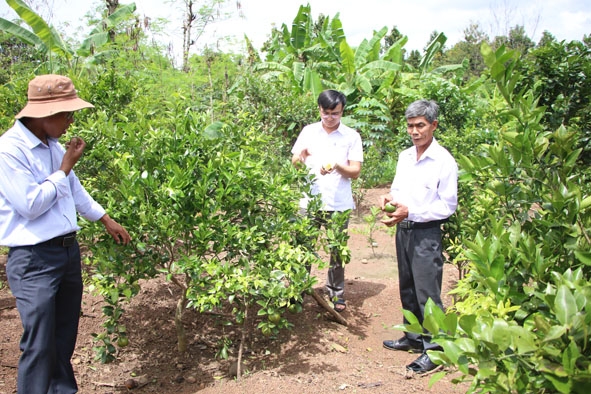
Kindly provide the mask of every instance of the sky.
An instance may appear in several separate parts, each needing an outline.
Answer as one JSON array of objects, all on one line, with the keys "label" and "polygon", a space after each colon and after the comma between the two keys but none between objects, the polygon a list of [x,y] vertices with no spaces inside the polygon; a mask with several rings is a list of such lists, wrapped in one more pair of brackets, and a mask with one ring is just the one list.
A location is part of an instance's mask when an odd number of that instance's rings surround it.
[{"label": "sky", "polygon": [[[471,24],[478,23],[482,31],[492,38],[498,35],[507,35],[510,29],[517,25],[523,26],[527,35],[537,43],[544,31],[548,31],[559,40],[582,40],[585,34],[591,35],[591,0],[422,0],[418,1],[394,0],[240,0],[242,17],[238,17],[236,0],[229,0],[226,9],[235,15],[224,21],[212,24],[198,42],[201,48],[206,44],[210,47],[221,45],[220,49],[234,48],[228,43],[228,36],[238,50],[242,49],[242,38],[246,34],[258,50],[266,40],[274,26],[278,28],[284,23],[291,29],[291,24],[302,4],[310,4],[314,20],[321,14],[334,18],[338,13],[349,45],[356,46],[364,39],[370,39],[375,31],[396,26],[401,33],[409,37],[405,49],[423,51],[433,31],[442,32],[447,36],[446,48],[464,39],[464,30]],[[152,20],[163,18],[169,21],[166,29],[155,38],[161,43],[172,44],[174,52],[182,50],[182,18],[183,0],[136,0],[137,12],[143,17],[148,17]],[[55,25],[67,24],[73,32],[77,26],[85,25],[84,15],[100,4],[98,0],[31,0],[36,4],[46,4],[36,11]],[[0,17],[12,20],[16,15],[4,1],[0,0]],[[120,4],[128,4],[131,0],[120,0]]]}]

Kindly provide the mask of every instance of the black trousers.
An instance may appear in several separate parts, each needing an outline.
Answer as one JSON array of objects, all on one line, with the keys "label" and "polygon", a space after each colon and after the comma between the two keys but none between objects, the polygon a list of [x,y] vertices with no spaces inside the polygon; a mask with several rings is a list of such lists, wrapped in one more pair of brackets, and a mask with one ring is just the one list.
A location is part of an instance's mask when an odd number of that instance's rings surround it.
[{"label": "black trousers", "polygon": [[[442,232],[440,226],[425,229],[405,228],[398,226],[396,232],[396,248],[398,264],[400,296],[403,309],[410,311],[415,315],[421,324],[424,320],[425,304],[429,298],[443,310],[441,295],[443,266],[442,243]],[[410,339],[422,342],[425,350],[440,349],[439,345],[430,342],[430,336],[411,333],[404,333]],[[409,322],[404,318],[404,324]]]},{"label": "black trousers", "polygon": [[23,328],[23,333],[20,344],[22,353],[18,364],[18,394],[46,394],[51,393],[72,394],[77,392],[77,385],[70,359],[73,355],[77,336],[82,296],[81,260],[78,242],[74,242],[71,246],[36,245],[10,248],[6,268],[10,289],[15,297]]}]

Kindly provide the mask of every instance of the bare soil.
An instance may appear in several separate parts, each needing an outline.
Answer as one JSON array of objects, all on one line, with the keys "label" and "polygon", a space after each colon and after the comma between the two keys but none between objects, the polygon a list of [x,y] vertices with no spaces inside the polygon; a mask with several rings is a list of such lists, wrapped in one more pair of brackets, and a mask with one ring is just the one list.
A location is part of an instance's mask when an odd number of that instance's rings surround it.
[{"label": "bare soil", "polygon": [[[112,394],[129,392],[169,394],[216,393],[236,394],[253,393],[430,393],[437,394],[466,392],[467,386],[453,384],[454,371],[431,387],[428,383],[432,375],[418,375],[407,372],[405,366],[414,360],[418,355],[384,349],[381,341],[400,337],[402,332],[394,330],[393,326],[402,322],[397,275],[394,239],[381,224],[372,235],[374,245],[369,241],[368,226],[362,218],[386,189],[372,189],[365,192],[358,215],[351,219],[349,244],[353,259],[346,269],[346,288],[347,310],[341,314],[348,322],[347,326],[335,322],[310,295],[305,296],[303,313],[285,315],[295,327],[275,337],[267,338],[255,329],[257,321],[251,323],[244,357],[243,374],[239,379],[234,377],[240,334],[235,328],[220,326],[215,316],[198,314],[190,310],[185,313],[185,325],[189,342],[188,351],[181,355],[176,351],[176,337],[173,314],[178,288],[161,278],[142,283],[142,289],[127,308],[123,321],[127,328],[130,341],[128,346],[118,350],[116,362],[104,365],[95,360],[94,343],[91,334],[101,332],[101,315],[102,299],[86,291],[84,295],[78,343],[73,360],[81,394],[93,393]],[[16,379],[21,326],[14,300],[6,284],[5,268],[6,256],[0,256],[0,281],[5,285],[0,290],[0,394],[16,393]],[[456,267],[446,264],[444,272],[444,303],[450,304],[452,299],[446,294],[455,284],[458,274]],[[231,336],[235,345],[228,360],[216,358],[217,344],[223,334]],[[129,391],[124,384],[130,377],[145,384]],[[324,286],[326,271],[313,272],[318,278],[318,290]]]}]

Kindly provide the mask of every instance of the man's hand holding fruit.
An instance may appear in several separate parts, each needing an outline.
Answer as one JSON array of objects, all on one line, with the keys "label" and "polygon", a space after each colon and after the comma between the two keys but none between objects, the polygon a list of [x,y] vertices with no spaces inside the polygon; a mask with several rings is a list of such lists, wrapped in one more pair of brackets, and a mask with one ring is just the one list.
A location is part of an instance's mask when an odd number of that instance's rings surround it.
[{"label": "man's hand holding fruit", "polygon": [[408,217],[408,208],[407,206],[393,200],[390,194],[386,194],[379,197],[379,204],[380,208],[385,214],[384,218],[379,221],[389,227],[393,226]]}]

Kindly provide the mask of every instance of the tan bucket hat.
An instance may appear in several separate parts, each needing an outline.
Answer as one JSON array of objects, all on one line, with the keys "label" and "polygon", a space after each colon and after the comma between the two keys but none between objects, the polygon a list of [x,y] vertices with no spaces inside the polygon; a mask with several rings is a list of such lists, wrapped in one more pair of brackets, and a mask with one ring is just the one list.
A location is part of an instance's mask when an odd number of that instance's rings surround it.
[{"label": "tan bucket hat", "polygon": [[85,108],[91,108],[95,106],[79,98],[72,82],[70,78],[60,75],[50,74],[38,76],[29,82],[28,89],[28,101],[26,105],[14,118],[19,119],[24,117],[37,118],[42,118],[50,116],[60,112],[70,112],[79,110]]}]

